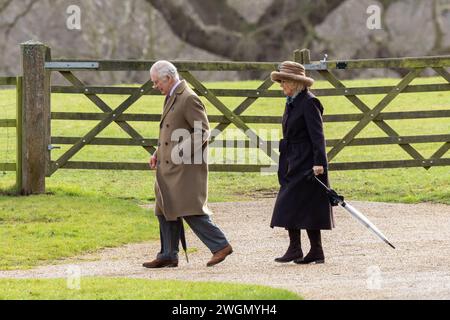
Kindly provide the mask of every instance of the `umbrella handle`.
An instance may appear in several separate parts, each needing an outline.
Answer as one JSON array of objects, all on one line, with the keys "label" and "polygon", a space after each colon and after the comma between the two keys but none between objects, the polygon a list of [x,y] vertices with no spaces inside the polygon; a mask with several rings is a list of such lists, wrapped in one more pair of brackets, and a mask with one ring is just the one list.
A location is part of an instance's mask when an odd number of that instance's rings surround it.
[{"label": "umbrella handle", "polygon": [[326,185],[319,179],[314,175],[315,180],[319,182],[326,190],[327,195],[328,194],[330,202],[332,206],[336,206],[344,203],[344,197],[338,194],[337,193],[337,192],[330,188]]},{"label": "umbrella handle", "polygon": [[314,176],[314,179],[320,183],[323,187],[327,189],[327,191],[328,191],[332,190],[319,179],[318,178],[315,174]]}]

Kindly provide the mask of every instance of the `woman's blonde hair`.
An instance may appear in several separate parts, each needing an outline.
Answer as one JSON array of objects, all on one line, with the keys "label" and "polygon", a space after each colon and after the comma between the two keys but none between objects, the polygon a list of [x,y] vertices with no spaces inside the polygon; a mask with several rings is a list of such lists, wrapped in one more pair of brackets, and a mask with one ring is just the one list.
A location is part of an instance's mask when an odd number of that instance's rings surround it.
[{"label": "woman's blonde hair", "polygon": [[300,93],[298,92],[305,90],[303,89],[307,89],[308,91],[308,87],[302,82],[300,81],[286,80],[282,80],[291,84],[293,84],[294,92],[296,93]]}]

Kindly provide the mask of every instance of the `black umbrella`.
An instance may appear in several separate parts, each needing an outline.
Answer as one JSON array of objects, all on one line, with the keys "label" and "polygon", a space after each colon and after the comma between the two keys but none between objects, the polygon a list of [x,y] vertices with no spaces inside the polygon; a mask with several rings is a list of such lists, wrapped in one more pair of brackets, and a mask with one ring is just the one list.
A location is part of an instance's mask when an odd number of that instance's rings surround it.
[{"label": "black umbrella", "polygon": [[394,249],[395,248],[377,227],[366,217],[362,213],[352,206],[344,201],[344,197],[337,194],[337,192],[330,188],[317,178],[317,176],[314,176],[315,180],[317,181],[325,188],[330,200],[331,206],[335,206],[339,205],[351,214],[355,218],[361,223],[369,229],[376,235],[386,243]]}]

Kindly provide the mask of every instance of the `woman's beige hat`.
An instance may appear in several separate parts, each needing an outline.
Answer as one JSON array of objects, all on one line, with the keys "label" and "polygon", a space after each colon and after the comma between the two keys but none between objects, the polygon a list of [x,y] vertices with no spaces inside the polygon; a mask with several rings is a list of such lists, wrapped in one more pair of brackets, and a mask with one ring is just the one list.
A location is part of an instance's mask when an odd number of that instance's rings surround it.
[{"label": "woman's beige hat", "polygon": [[302,82],[308,87],[312,86],[315,80],[305,75],[305,69],[303,65],[299,63],[291,61],[285,61],[280,64],[278,71],[273,71],[271,74],[271,80],[275,82],[281,82],[281,80],[286,80],[291,81]]}]

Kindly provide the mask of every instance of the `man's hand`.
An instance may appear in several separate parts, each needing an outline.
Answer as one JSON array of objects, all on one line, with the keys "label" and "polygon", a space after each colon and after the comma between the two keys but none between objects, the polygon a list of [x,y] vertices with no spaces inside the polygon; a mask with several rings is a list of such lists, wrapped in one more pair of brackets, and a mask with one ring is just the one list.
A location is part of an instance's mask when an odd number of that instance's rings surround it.
[{"label": "man's hand", "polygon": [[150,169],[156,169],[157,162],[157,158],[156,155],[152,155],[152,157],[150,159],[149,163]]},{"label": "man's hand", "polygon": [[313,169],[314,175],[318,176],[317,175],[325,173],[324,172],[324,167],[322,166],[313,166]]}]

